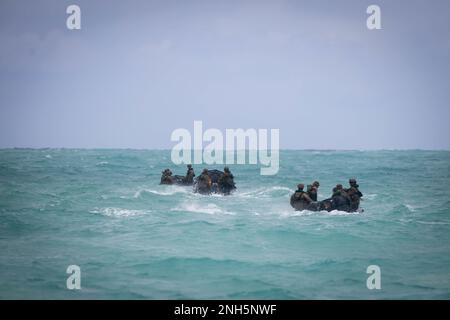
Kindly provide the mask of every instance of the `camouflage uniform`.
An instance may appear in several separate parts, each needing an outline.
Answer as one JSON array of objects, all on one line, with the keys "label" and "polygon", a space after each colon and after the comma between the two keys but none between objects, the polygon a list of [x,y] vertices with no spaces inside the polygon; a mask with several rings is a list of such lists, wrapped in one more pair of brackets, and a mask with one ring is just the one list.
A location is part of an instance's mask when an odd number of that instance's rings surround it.
[{"label": "camouflage uniform", "polygon": [[314,181],[312,185],[310,193],[309,192],[310,197],[313,201],[317,201],[318,197],[318,189],[320,185],[321,184],[317,181]]},{"label": "camouflage uniform", "polygon": [[350,207],[351,211],[357,211],[359,207],[360,203],[360,200],[363,195],[359,190],[359,186],[356,181],[355,179],[349,179],[350,188],[346,190],[348,195],[350,199],[351,204]]},{"label": "camouflage uniform", "polygon": [[290,203],[293,208],[300,211],[306,209],[308,205],[312,203],[313,202],[312,200],[307,193],[303,191],[304,187],[303,183],[297,186],[298,188],[295,193],[291,196]]},{"label": "camouflage uniform", "polygon": [[229,194],[233,189],[235,189],[234,177],[232,173],[230,171],[228,167],[224,167],[224,173],[219,177],[218,182],[219,191],[225,194]]},{"label": "camouflage uniform", "polygon": [[187,184],[192,184],[194,180],[195,175],[194,170],[192,167],[192,165],[188,165],[187,168],[188,168],[185,179],[184,178],[184,183]]},{"label": "camouflage uniform", "polygon": [[211,193],[211,188],[212,182],[210,177],[209,176],[207,168],[206,170],[205,168],[200,176],[199,175],[198,182],[198,192],[203,194],[207,194]]},{"label": "camouflage uniform", "polygon": [[351,200],[345,189],[343,188],[342,184],[338,184],[333,190],[332,201],[332,210],[336,209],[342,211],[350,211],[351,205]]},{"label": "camouflage uniform", "polygon": [[165,169],[162,173],[160,184],[165,184],[169,185],[173,184],[174,180],[173,182],[172,171],[171,173],[170,169]]}]

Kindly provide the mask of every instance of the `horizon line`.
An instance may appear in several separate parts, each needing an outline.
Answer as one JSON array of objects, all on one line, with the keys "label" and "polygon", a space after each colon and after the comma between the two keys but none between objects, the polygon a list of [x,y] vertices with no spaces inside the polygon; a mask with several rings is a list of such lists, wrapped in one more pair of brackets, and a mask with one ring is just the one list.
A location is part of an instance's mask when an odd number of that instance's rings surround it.
[{"label": "horizon line", "polygon": [[[115,147],[49,147],[0,147],[0,150],[122,150],[145,151],[171,151],[171,148],[137,148]],[[345,148],[341,149],[330,149],[326,148],[322,149],[306,148],[302,149],[290,148],[280,148],[279,151],[450,151],[450,149],[441,148],[437,149],[419,148],[388,148],[346,149]],[[234,150],[224,150],[223,149],[224,153],[229,152],[239,152],[246,151],[244,152],[254,151],[258,152],[260,150],[250,149],[242,149]],[[204,151],[204,149],[192,149],[191,152],[198,151]],[[271,149],[263,149],[266,151],[271,151]]]}]

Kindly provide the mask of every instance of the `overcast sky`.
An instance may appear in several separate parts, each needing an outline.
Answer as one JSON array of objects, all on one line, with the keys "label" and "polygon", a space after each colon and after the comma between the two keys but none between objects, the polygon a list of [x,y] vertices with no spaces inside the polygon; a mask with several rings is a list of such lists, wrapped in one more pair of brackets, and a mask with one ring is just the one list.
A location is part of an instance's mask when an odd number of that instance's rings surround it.
[{"label": "overcast sky", "polygon": [[[450,1],[383,1],[379,0],[299,1],[213,1],[160,1],[40,0],[34,1],[0,0],[0,147],[155,148],[171,148],[175,143],[170,141],[171,132],[178,127],[193,130],[193,120],[202,120],[205,128],[279,128],[281,148],[305,149],[450,149]],[[67,30],[66,25],[66,6],[77,3],[81,8],[81,30]],[[382,30],[367,30],[367,6],[374,3],[381,7]]]}]

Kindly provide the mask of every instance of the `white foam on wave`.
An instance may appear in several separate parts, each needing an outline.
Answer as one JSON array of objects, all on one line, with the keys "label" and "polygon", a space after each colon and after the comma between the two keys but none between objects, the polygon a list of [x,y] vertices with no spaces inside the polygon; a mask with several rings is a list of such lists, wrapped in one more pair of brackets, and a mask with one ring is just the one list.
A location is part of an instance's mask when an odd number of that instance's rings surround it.
[{"label": "white foam on wave", "polygon": [[109,217],[130,217],[135,216],[142,215],[146,213],[146,211],[142,210],[136,210],[120,208],[112,207],[105,207],[107,208],[103,208],[92,210],[89,212],[95,214],[100,214]]},{"label": "white foam on wave", "polygon": [[405,204],[405,207],[411,212],[415,212],[417,208],[416,206],[410,205],[409,204]]},{"label": "white foam on wave", "polygon": [[327,215],[336,216],[356,215],[358,215],[362,212],[350,212],[335,210],[334,210],[330,212],[324,211],[320,211],[323,213]]},{"label": "white foam on wave", "polygon": [[361,213],[362,212],[350,212],[335,210],[329,212],[327,211],[313,211],[304,210],[300,211],[283,211],[278,213],[283,217],[302,216],[320,215],[329,216],[338,216],[357,215]]},{"label": "white foam on wave", "polygon": [[306,211],[308,210],[298,211],[290,210],[286,210],[284,211],[278,211],[278,213],[281,217],[285,218],[289,217],[302,216],[308,216],[318,212]]},{"label": "white foam on wave", "polygon": [[420,224],[433,225],[450,225],[450,222],[436,221],[423,221],[417,220],[416,222]]},{"label": "white foam on wave", "polygon": [[236,196],[238,197],[245,198],[254,198],[269,197],[273,195],[273,193],[279,192],[282,191],[284,197],[284,195],[292,194],[295,191],[291,189],[286,187],[280,186],[272,186],[274,187],[264,188],[258,188],[258,189],[246,192],[236,192]]},{"label": "white foam on wave", "polygon": [[107,165],[110,163],[106,161],[101,161],[97,163],[96,162],[96,166],[102,166]]},{"label": "white foam on wave", "polygon": [[218,206],[216,204],[210,203],[203,205],[196,203],[186,203],[179,206],[181,207],[174,208],[170,211],[184,211],[198,213],[204,213],[213,215],[220,214],[226,214],[233,215],[236,213],[229,212]]},{"label": "white foam on wave", "polygon": [[363,198],[361,199],[368,200],[373,200],[379,195],[377,194],[364,194]]},{"label": "white foam on wave", "polygon": [[186,189],[182,187],[170,186],[172,187],[167,188],[163,190],[157,190],[145,188],[136,191],[133,197],[138,198],[142,196],[142,194],[148,193],[158,195],[164,196],[168,196],[173,195],[179,193],[187,193]]}]

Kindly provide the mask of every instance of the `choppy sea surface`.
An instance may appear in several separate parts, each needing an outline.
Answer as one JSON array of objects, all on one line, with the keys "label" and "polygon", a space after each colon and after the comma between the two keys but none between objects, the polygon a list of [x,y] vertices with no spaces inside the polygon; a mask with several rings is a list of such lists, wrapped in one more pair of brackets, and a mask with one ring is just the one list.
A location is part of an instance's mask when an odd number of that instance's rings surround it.
[{"label": "choppy sea surface", "polygon": [[[258,165],[230,165],[238,188],[232,196],[205,196],[192,193],[190,187],[158,185],[161,171],[169,166],[175,174],[185,174],[185,167],[172,165],[169,151],[134,150],[0,149],[0,299],[321,299],[450,299],[450,151],[280,151],[280,172],[274,176],[261,176]],[[328,198],[333,186],[339,183],[346,185],[349,177],[356,177],[364,196],[363,213],[327,212],[296,212],[289,206],[289,197],[299,182],[320,181],[319,199]],[[81,269],[81,290],[68,290],[66,285],[68,265],[78,265]],[[381,270],[381,290],[369,290],[366,285],[368,265],[378,265]],[[197,175],[204,166],[193,165]],[[207,167],[222,169],[222,165]]]}]

